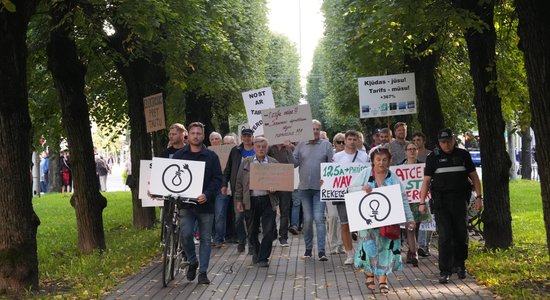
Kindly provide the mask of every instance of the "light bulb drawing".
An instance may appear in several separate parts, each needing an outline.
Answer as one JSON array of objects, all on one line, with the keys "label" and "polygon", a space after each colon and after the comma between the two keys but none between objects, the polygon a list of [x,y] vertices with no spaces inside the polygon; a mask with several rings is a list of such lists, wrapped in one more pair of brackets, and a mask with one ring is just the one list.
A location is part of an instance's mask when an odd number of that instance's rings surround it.
[{"label": "light bulb drawing", "polygon": [[189,165],[184,163],[181,166],[177,164],[172,164],[167,167],[164,171],[162,175],[162,182],[165,188],[169,191],[173,193],[179,194],[185,192],[191,185],[193,178],[192,174],[190,170]]}]

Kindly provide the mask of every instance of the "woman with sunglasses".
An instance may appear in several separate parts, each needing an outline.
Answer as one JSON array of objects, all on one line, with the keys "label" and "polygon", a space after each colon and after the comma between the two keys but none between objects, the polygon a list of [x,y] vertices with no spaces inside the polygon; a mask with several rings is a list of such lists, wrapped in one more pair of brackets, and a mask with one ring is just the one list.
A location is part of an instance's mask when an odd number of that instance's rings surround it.
[{"label": "woman with sunglasses", "polygon": [[[402,265],[400,251],[400,239],[394,240],[379,236],[380,228],[373,228],[360,231],[359,236],[358,247],[355,257],[355,266],[365,270],[367,288],[374,292],[375,288],[375,274],[378,278],[380,293],[387,294],[389,291],[387,280],[387,276],[393,272],[402,270]],[[401,182],[395,174],[389,170],[392,155],[387,148],[379,146],[370,151],[370,155],[372,167],[364,170],[360,174],[353,178],[349,188],[350,192],[363,190],[367,193],[378,187],[399,184],[401,191],[401,196],[407,224],[406,225],[407,229],[414,230],[416,223],[410,210],[404,188]]]},{"label": "woman with sunglasses", "polygon": [[[414,220],[416,222],[416,226],[415,230],[407,230],[406,234],[408,249],[406,263],[412,263],[413,267],[418,267],[418,232],[420,224],[422,221],[431,222],[431,215],[429,212],[425,213],[419,213],[419,203],[409,203],[410,210],[413,214]],[[406,158],[400,164],[417,164],[422,162],[418,160],[418,148],[416,144],[412,143],[408,143],[406,147]]]},{"label": "woman with sunglasses", "polygon": [[344,150],[345,137],[344,133],[338,133],[333,137],[333,141],[334,153],[340,152],[340,151]]}]

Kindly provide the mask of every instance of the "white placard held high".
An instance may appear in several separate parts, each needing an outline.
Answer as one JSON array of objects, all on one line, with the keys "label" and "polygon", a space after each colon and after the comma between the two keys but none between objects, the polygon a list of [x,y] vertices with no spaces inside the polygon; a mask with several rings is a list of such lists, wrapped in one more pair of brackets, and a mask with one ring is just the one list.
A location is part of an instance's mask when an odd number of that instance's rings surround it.
[{"label": "white placard held high", "polygon": [[153,195],[165,196],[176,195],[182,197],[197,198],[202,192],[204,177],[205,162],[185,160],[158,158],[154,157],[153,162],[150,183],[150,193]]},{"label": "white placard held high", "polygon": [[262,110],[262,116],[264,132],[264,136],[268,139],[271,145],[284,143],[287,139],[291,142],[298,142],[312,140],[314,139],[311,113],[311,109],[309,105],[298,105],[294,106],[290,106]]},{"label": "white placard held high", "polygon": [[148,207],[163,206],[164,201],[151,198],[146,194],[149,188],[149,183],[152,167],[152,160],[140,160],[140,169],[139,192],[138,196],[142,203],[142,207]]},{"label": "white placard held high", "polygon": [[368,194],[363,191],[354,192],[345,194],[346,209],[348,216],[350,231],[356,231],[389,225],[402,223],[406,222],[400,185],[396,185],[386,186],[375,188],[372,192]]},{"label": "white placard held high", "polygon": [[363,77],[358,79],[360,110],[360,118],[368,118],[410,114],[416,114],[416,99],[415,78],[414,73],[407,73],[405,74],[398,74],[383,76]]},{"label": "white placard held high", "polygon": [[261,111],[264,109],[275,108],[275,105],[272,93],[271,87],[265,87],[263,88],[249,91],[242,93],[242,95],[248,119],[248,123],[250,127],[254,132],[255,136],[264,134],[263,124]]}]

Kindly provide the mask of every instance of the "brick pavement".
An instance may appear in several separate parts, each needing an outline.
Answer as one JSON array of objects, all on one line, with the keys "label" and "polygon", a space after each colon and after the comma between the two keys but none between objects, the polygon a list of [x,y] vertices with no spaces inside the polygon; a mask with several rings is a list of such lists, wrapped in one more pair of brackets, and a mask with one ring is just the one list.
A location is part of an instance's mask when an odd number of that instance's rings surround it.
[{"label": "brick pavement", "polygon": [[438,284],[437,250],[433,248],[432,257],[420,258],[418,269],[406,264],[403,272],[397,272],[389,276],[390,292],[387,296],[382,294],[377,290],[374,294],[366,288],[364,273],[354,270],[352,266],[344,266],[345,254],[331,255],[326,263],[313,259],[305,260],[301,258],[304,251],[303,235],[291,236],[289,240],[290,247],[284,248],[275,242],[270,268],[258,268],[250,265],[252,258],[245,253],[238,254],[236,244],[228,244],[219,249],[213,249],[208,276],[212,282],[210,285],[199,285],[195,282],[188,282],[181,274],[165,288],[162,287],[162,267],[160,257],[139,273],[129,278],[105,299],[316,299],[493,299],[493,293],[477,283],[469,274],[465,280],[459,280],[454,274],[449,284]]}]

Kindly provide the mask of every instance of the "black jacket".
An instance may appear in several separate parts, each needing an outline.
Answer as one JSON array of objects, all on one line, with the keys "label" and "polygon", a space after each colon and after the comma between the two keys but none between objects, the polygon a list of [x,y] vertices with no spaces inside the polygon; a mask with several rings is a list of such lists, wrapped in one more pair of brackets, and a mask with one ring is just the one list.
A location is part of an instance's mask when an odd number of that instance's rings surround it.
[{"label": "black jacket", "polygon": [[189,145],[186,146],[174,154],[173,159],[177,159],[201,161],[205,161],[205,169],[203,185],[203,192],[206,196],[207,200],[205,203],[197,205],[197,213],[214,213],[215,201],[217,195],[221,187],[222,177],[221,166],[217,154],[207,148],[203,145],[201,150],[198,154],[190,151]]},{"label": "black jacket", "polygon": [[238,174],[239,167],[242,160],[242,154],[243,144],[238,145],[231,149],[227,162],[226,166],[224,170],[222,186],[227,187],[229,182],[231,185],[231,189],[234,190],[236,186],[237,172]]}]

